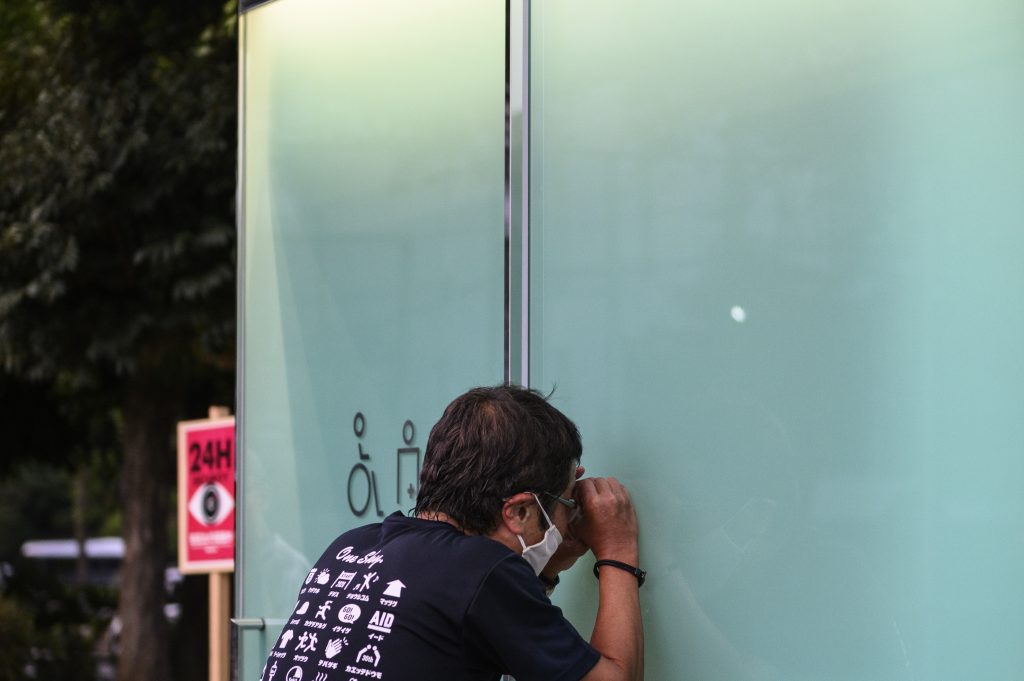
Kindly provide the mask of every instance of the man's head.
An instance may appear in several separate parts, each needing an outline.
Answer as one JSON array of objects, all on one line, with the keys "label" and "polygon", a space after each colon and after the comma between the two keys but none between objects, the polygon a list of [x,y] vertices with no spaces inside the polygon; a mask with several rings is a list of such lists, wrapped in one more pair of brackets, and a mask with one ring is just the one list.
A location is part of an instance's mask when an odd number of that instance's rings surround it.
[{"label": "man's head", "polygon": [[[574,424],[537,392],[515,386],[499,386],[490,388],[475,388],[453,400],[430,433],[420,479],[416,508],[417,514],[443,513],[468,533],[487,534],[496,529],[505,499],[522,492],[561,494],[570,482],[582,453],[579,433]],[[555,502],[549,495],[539,495],[547,509]]]}]

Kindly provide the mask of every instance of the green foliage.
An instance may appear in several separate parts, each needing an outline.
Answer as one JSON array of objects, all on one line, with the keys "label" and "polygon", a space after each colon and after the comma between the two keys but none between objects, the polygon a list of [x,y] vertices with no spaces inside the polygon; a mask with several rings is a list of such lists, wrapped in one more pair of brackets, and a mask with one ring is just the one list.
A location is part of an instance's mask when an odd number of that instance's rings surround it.
[{"label": "green foliage", "polygon": [[113,610],[113,595],[110,589],[95,587],[76,587],[61,583],[44,571],[32,571],[24,560],[15,563],[15,574],[0,597],[0,679],[60,679],[68,681],[90,681],[96,677],[96,652],[103,652],[101,642],[107,637]]},{"label": "green foliage", "polygon": [[70,474],[65,470],[50,466],[29,463],[21,467],[9,478],[0,482],[0,560],[12,561],[17,557],[22,543],[30,539],[72,537],[71,517]]},{"label": "green foliage", "polygon": [[[206,0],[4,0],[0,5],[0,395],[7,413],[0,418],[1,474],[8,477],[0,501],[0,532],[8,555],[28,532],[63,534],[69,523],[66,497],[47,505],[37,487],[66,492],[71,476],[88,472],[86,532],[115,529],[122,518],[111,509],[120,495],[134,512],[122,515],[131,541],[161,536],[166,506],[154,489],[169,483],[171,433],[175,417],[197,416],[210,403],[231,403],[233,392],[235,313],[234,213],[237,77],[234,3],[222,5]],[[88,678],[93,666],[86,660],[102,621],[85,606],[81,592],[65,592],[52,584],[23,594],[22,607],[33,614],[36,678]],[[160,635],[163,612],[144,612],[140,599],[126,598],[120,613],[143,644],[123,645],[121,672],[159,681],[167,677],[166,643]],[[124,562],[121,585],[157,584],[165,566],[164,552],[139,543]],[[18,463],[38,458],[73,472],[55,475],[50,467],[23,468]],[[117,470],[137,472],[133,482],[119,490]]]},{"label": "green foliage", "polygon": [[174,377],[206,367],[229,371],[233,366],[235,77],[234,12],[205,3],[22,2],[5,5],[6,36],[0,87],[0,281],[0,368],[36,380],[59,380],[73,388],[117,385],[116,377],[141,371]]},{"label": "green foliage", "polygon": [[75,536],[72,514],[75,508],[72,489],[74,475],[83,475],[85,498],[78,505],[83,516],[81,520],[86,537],[115,536],[120,533],[118,499],[110,490],[117,487],[117,462],[112,453],[96,454],[73,474],[65,467],[28,461],[17,466],[8,477],[0,479],[0,561],[16,560],[23,542],[33,539],[71,538]]},{"label": "green foliage", "polygon": [[68,451],[75,446],[75,436],[69,421],[61,414],[62,406],[51,385],[31,384],[0,374],[0,429],[0,442],[4,443],[4,455],[0,457],[0,475],[7,475],[18,462],[30,459],[35,462],[62,462],[66,460]]},{"label": "green foliage", "polygon": [[23,678],[24,667],[31,657],[31,648],[36,637],[31,613],[12,600],[0,594],[0,681],[16,681]]}]

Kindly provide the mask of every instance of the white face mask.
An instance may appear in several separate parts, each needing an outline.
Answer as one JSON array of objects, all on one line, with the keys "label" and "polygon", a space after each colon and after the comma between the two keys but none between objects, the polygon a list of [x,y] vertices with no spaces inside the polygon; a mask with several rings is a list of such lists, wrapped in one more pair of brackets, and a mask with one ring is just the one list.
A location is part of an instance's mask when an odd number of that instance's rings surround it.
[{"label": "white face mask", "polygon": [[516,535],[523,548],[522,556],[531,566],[534,570],[535,574],[539,575],[542,571],[563,541],[561,533],[549,517],[535,494],[533,494],[548,525],[543,538],[538,543],[528,546],[521,535]]}]

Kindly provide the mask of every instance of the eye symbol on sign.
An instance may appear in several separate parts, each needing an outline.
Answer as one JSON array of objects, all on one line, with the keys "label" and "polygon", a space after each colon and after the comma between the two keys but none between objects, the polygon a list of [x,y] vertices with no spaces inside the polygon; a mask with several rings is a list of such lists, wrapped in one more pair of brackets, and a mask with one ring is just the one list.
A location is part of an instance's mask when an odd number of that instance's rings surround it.
[{"label": "eye symbol on sign", "polygon": [[215,525],[225,520],[234,509],[234,504],[231,493],[218,482],[210,482],[198,488],[193,494],[188,503],[188,510],[194,518],[205,525]]}]

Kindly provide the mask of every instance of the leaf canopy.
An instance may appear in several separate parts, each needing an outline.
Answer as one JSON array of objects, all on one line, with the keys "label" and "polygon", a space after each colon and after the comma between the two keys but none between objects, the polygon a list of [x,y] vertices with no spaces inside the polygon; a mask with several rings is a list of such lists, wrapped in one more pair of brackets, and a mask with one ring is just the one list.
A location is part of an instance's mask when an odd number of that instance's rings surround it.
[{"label": "leaf canopy", "polygon": [[10,0],[0,5],[0,282],[0,370],[22,377],[91,389],[116,385],[124,377],[142,372],[174,383],[202,371],[233,371],[235,299],[234,214],[237,78],[234,6],[191,1]]}]

